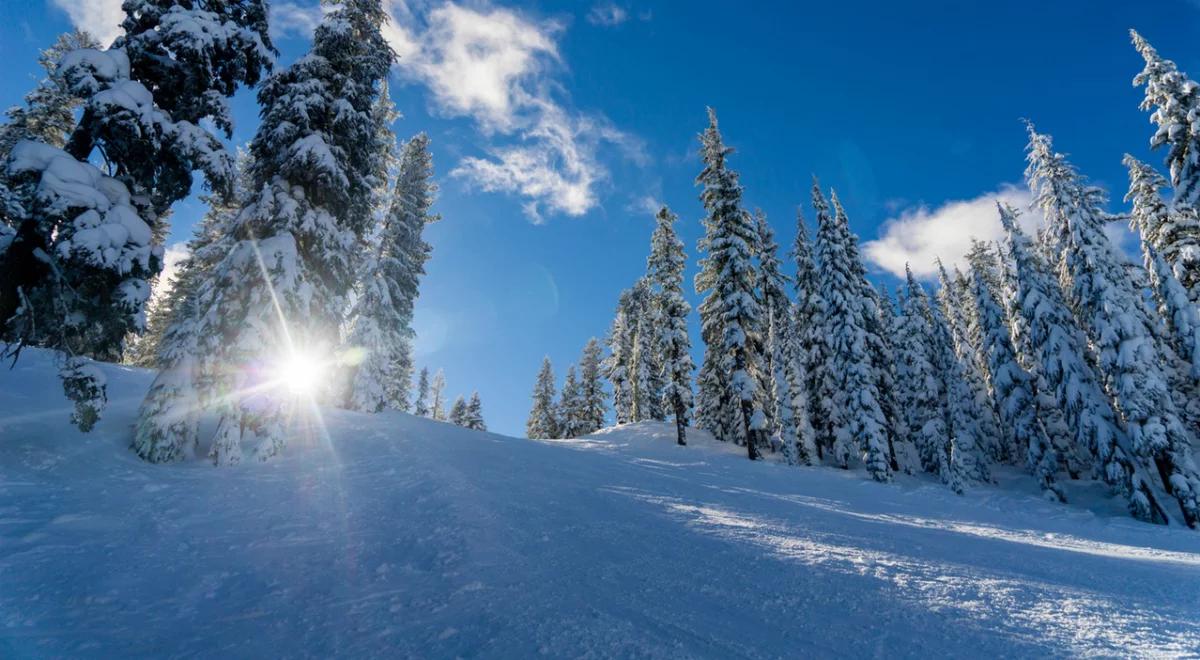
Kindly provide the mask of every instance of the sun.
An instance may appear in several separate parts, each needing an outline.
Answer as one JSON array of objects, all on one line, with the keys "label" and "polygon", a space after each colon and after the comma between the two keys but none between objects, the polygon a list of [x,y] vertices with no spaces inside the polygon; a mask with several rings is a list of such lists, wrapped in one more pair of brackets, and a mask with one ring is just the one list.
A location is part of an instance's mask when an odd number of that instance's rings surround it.
[{"label": "sun", "polygon": [[275,368],[275,380],[280,386],[296,396],[309,396],[314,394],[321,385],[325,370],[322,361],[302,352],[292,352],[281,359]]}]

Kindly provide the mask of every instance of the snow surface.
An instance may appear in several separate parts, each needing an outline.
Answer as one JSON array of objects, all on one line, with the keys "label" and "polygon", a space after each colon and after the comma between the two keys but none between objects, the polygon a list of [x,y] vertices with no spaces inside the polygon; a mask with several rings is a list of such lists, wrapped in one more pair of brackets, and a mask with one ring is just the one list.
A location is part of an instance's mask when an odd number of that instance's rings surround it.
[{"label": "snow surface", "polygon": [[530,441],[471,431],[399,413],[323,412],[328,441],[295,442],[275,461],[219,470],[201,462],[170,465],[143,464],[127,449],[135,410],[152,377],[149,372],[107,365],[110,404],[93,434],[74,432],[49,354],[28,349],[14,369],[0,372],[0,657],[478,657],[702,657],[1187,656],[1200,653],[1200,532],[1136,523],[1095,484],[1065,484],[1072,507],[1043,501],[1031,477],[1001,471],[1002,488],[978,487],[959,497],[932,481],[899,475],[895,484],[873,484],[864,473],[748,462],[740,450],[693,433],[693,445],[677,447],[669,425],[635,424],[568,441]]}]

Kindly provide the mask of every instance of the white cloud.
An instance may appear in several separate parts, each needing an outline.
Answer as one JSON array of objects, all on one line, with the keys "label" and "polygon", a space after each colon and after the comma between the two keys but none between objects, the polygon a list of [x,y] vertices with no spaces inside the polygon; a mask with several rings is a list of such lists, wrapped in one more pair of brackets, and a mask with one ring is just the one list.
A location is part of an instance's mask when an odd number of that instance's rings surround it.
[{"label": "white cloud", "polygon": [[269,27],[272,38],[279,38],[291,36],[310,37],[321,20],[323,14],[322,5],[302,5],[292,2],[280,2],[271,4],[269,11]]},{"label": "white cloud", "polygon": [[937,277],[935,258],[941,258],[948,268],[953,266],[966,267],[963,259],[970,247],[972,238],[984,241],[1001,240],[1004,234],[996,205],[997,201],[1009,204],[1021,211],[1020,222],[1026,231],[1034,231],[1041,221],[1039,212],[1029,210],[1031,198],[1028,189],[1005,183],[998,190],[970,199],[949,201],[932,210],[923,205],[901,211],[898,216],[888,220],[882,225],[880,238],[865,243],[863,248],[866,258],[887,272],[903,277],[907,263],[916,277],[928,279]]},{"label": "white cloud", "polygon": [[626,9],[612,2],[601,2],[591,7],[587,15],[587,20],[594,25],[609,27],[616,26],[628,20],[629,14]]},{"label": "white cloud", "polygon": [[121,7],[123,0],[51,0],[52,4],[66,13],[75,27],[88,32],[104,45],[108,45],[122,33],[120,24],[125,17]]},{"label": "white cloud", "polygon": [[563,28],[557,22],[536,22],[502,7],[469,8],[452,3],[441,4],[420,17],[400,0],[393,0],[389,7],[393,20],[384,33],[399,56],[400,75],[424,84],[431,91],[433,110],[445,115],[470,117],[488,140],[483,157],[466,157],[453,172],[484,190],[516,194],[526,198],[525,211],[534,222],[544,221],[546,212],[579,216],[599,204],[595,187],[609,177],[597,154],[603,145],[613,145],[634,162],[643,163],[647,159],[639,141],[615,128],[606,118],[569,109],[551,75],[561,65],[556,38]]},{"label": "white cloud", "polygon": [[159,300],[170,291],[179,272],[180,265],[190,254],[186,242],[178,242],[166,247],[163,258],[163,268],[153,289],[151,305]]}]

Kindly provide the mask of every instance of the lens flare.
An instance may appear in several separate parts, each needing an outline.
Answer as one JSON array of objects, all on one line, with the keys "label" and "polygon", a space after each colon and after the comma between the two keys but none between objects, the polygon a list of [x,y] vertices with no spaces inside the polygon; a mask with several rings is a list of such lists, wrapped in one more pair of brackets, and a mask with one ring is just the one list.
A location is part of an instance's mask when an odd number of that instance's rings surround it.
[{"label": "lens flare", "polygon": [[325,369],[322,362],[306,354],[297,352],[289,355],[280,361],[275,370],[275,379],[278,384],[295,396],[305,396],[314,395],[320,386]]}]

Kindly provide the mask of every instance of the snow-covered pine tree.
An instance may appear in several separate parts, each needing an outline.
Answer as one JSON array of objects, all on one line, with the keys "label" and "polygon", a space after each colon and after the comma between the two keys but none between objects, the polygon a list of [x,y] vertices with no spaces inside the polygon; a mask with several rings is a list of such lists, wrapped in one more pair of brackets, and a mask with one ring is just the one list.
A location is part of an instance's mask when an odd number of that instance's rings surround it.
[{"label": "snow-covered pine tree", "polygon": [[829,422],[829,411],[822,396],[822,391],[825,381],[825,370],[829,360],[829,349],[823,326],[824,312],[816,266],[813,259],[813,250],[806,222],[798,208],[796,221],[797,231],[791,255],[796,264],[795,289],[796,301],[792,309],[794,329],[793,333],[796,350],[794,358],[797,362],[797,372],[802,380],[808,401],[806,409],[814,434],[813,439],[817,451],[813,462],[818,461],[832,446],[832,434]]},{"label": "snow-covered pine tree", "polygon": [[[1196,118],[1200,113],[1200,87],[1179,70],[1174,62],[1161,57],[1151,45],[1136,32],[1131,30],[1132,42],[1145,61],[1145,67],[1133,80],[1134,86],[1145,86],[1145,96],[1140,106],[1144,110],[1152,110],[1150,120],[1158,127],[1150,141],[1151,148],[1166,147],[1166,160],[1174,193],[1171,208],[1163,215],[1153,219],[1146,232],[1152,244],[1162,255],[1188,292],[1193,303],[1200,304],[1200,122]],[[1131,179],[1134,174],[1131,164]]]},{"label": "snow-covered pine tree", "polygon": [[[768,317],[773,314],[782,323],[788,323],[790,304],[787,293],[788,279],[782,272],[775,235],[767,220],[766,215],[760,210],[756,210],[754,215],[757,238],[756,245],[758,265],[757,281],[762,303],[762,313]],[[777,375],[786,378],[786,366],[781,364],[778,369],[773,362],[775,353],[769,345],[758,349],[762,355],[762,367],[759,379],[760,384],[761,404],[767,419],[767,428],[772,432],[778,432],[779,426],[776,417],[778,404],[776,395],[781,392],[786,396],[791,395],[786,382],[776,383]],[[778,339],[781,359],[786,359],[791,333],[780,331]]]},{"label": "snow-covered pine tree", "polygon": [[852,456],[860,456],[872,478],[878,481],[889,481],[892,476],[892,461],[886,424],[879,402],[878,373],[869,351],[868,316],[877,314],[868,298],[860,274],[863,265],[850,262],[857,257],[856,239],[850,231],[847,218],[834,193],[832,202],[836,212],[830,215],[818,186],[814,181],[814,206],[817,211],[818,228],[816,246],[821,297],[824,303],[824,327],[831,351],[822,397],[828,397],[834,441],[831,454],[835,464],[848,469]]},{"label": "snow-covered pine tree", "polygon": [[[765,415],[757,403],[760,399],[756,375],[761,366],[761,357],[754,350],[760,344],[762,320],[756,294],[753,260],[757,238],[753,219],[741,206],[742,190],[737,173],[727,166],[727,157],[734,151],[725,145],[718,128],[715,111],[708,109],[709,125],[701,136],[701,156],[705,166],[695,181],[703,188],[700,198],[706,211],[704,236],[698,250],[705,253],[695,280],[696,293],[706,296],[699,308],[703,338],[706,344],[705,364],[720,364],[716,371],[725,381],[702,380],[701,388],[720,387],[722,391],[707,397],[724,411],[728,407],[737,411],[734,439],[744,441],[750,460],[758,459],[760,448],[766,444]],[[712,374],[714,369],[701,369]]]},{"label": "snow-covered pine tree", "polygon": [[632,375],[633,354],[634,348],[633,343],[636,332],[636,319],[630,319],[629,312],[633,307],[631,301],[632,293],[629,289],[622,293],[608,337],[609,355],[602,363],[604,376],[610,381],[613,391],[613,403],[617,424],[625,424],[636,420],[632,417],[634,412]]},{"label": "snow-covered pine tree", "polygon": [[549,357],[545,357],[539,371],[532,395],[533,403],[526,425],[527,437],[531,439],[553,439],[559,437],[558,412],[555,405],[555,384],[552,366]]},{"label": "snow-covered pine tree", "polygon": [[768,307],[768,328],[767,349],[770,355],[772,396],[775,406],[775,415],[771,429],[780,446],[785,462],[790,465],[813,465],[816,459],[816,451],[813,442],[813,433],[806,409],[807,399],[802,380],[796,369],[797,361],[791,358],[795,352],[790,310],[785,310],[781,316],[777,316],[774,308]]},{"label": "snow-covered pine tree", "polygon": [[[1106,482],[1126,498],[1131,513],[1140,519],[1162,522],[1168,520],[1162,502],[1164,498],[1128,448],[1130,444],[1119,424],[1112,405],[1087,360],[1087,339],[1077,325],[1058,284],[1031,241],[1018,229],[1013,209],[1000,206],[1001,219],[1007,234],[1005,249],[1012,266],[1015,288],[1013,306],[1023,319],[1027,342],[1036,361],[1035,367],[1040,390],[1054,394],[1056,407],[1064,414],[1067,428],[1072,432],[1074,444],[1086,448],[1096,462],[1097,471]],[[1057,448],[1060,457],[1074,451],[1074,447]]]},{"label": "snow-covered pine tree", "polygon": [[949,438],[942,392],[942,383],[938,369],[938,359],[931,339],[934,335],[928,312],[929,303],[923,287],[917,282],[906,264],[907,286],[900,302],[900,313],[896,320],[895,353],[897,380],[897,400],[902,419],[901,428],[915,447],[920,468],[930,473],[939,473],[942,451]]},{"label": "snow-covered pine tree", "polygon": [[876,367],[880,374],[878,382],[881,394],[881,408],[889,425],[889,439],[893,470],[899,470],[911,474],[920,468],[915,448],[909,439],[904,424],[904,416],[899,404],[896,365],[896,337],[894,331],[897,324],[897,314],[894,302],[885,286],[879,289],[869,285],[868,292],[872,295],[878,314],[876,336],[878,340],[878,352]]},{"label": "snow-covered pine tree", "polygon": [[[24,106],[15,106],[6,111],[8,122],[0,126],[0,162],[7,160],[17,142],[27,139],[39,142],[58,148],[62,148],[75,124],[75,112],[82,100],[71,91],[59,68],[59,62],[66,53],[83,48],[95,49],[100,45],[88,33],[76,30],[59,36],[54,44],[40,53],[39,63],[46,75],[31,92],[24,96]],[[5,176],[6,172],[0,172],[0,178]]]},{"label": "snow-covered pine tree", "polygon": [[940,305],[929,305],[932,334],[930,340],[933,346],[937,366],[941,376],[949,441],[940,456],[941,465],[939,471],[943,481],[960,495],[970,483],[989,483],[990,478],[980,425],[981,413],[974,388],[968,378],[966,361],[958,357],[950,325]]},{"label": "snow-covered pine tree", "polygon": [[366,356],[355,370],[348,404],[355,410],[378,411],[387,406],[402,410],[407,409],[412,370],[412,320],[421,277],[433,248],[421,237],[425,226],[441,218],[430,211],[437,189],[433,179],[433,166],[427,136],[422,133],[411,139],[402,149],[390,206],[376,241],[373,257],[365,266],[366,272],[360,283],[360,295],[350,315],[351,327],[348,344],[354,347],[366,349]]},{"label": "snow-covered pine tree", "polygon": [[630,302],[631,306],[626,312],[627,318],[634,319],[632,342],[632,350],[630,357],[631,421],[660,420],[666,419],[662,407],[662,396],[663,382],[660,359],[661,351],[659,344],[661,322],[658,317],[659,309],[649,281],[643,277],[633,287]]},{"label": "snow-covered pine tree", "polygon": [[471,430],[486,431],[487,427],[483,417],[482,410],[481,400],[478,392],[473,392],[467,404],[466,422],[465,426]]},{"label": "snow-covered pine tree", "polygon": [[[378,0],[346,0],[332,7],[315,31],[310,52],[268,80],[259,91],[262,121],[252,144],[251,192],[228,231],[238,240],[202,288],[201,295],[212,301],[206,310],[204,334],[220,338],[219,361],[229,367],[221,387],[230,393],[261,384],[265,375],[253,366],[327,354],[338,345],[346,298],[353,281],[356,245],[362,237],[361,219],[377,185],[379,149],[373,109],[381,80],[387,75],[394,56],[379,30],[386,16]],[[300,401],[276,392],[249,400],[235,395],[222,400],[218,428],[210,456],[216,465],[240,462],[243,437],[258,439],[255,455],[264,460],[278,453],[286,440],[283,423],[289,410]]]},{"label": "snow-covered pine tree", "polygon": [[429,402],[428,404],[429,397],[430,381],[428,368],[423,367],[420,371],[413,403],[413,414],[422,417],[430,417]]},{"label": "snow-covered pine tree", "polygon": [[676,427],[676,438],[679,445],[686,445],[686,428],[689,424],[693,406],[691,375],[694,367],[690,353],[691,347],[687,326],[687,318],[691,308],[684,298],[682,289],[686,259],[683,242],[678,238],[674,228],[677,216],[664,205],[656,214],[656,227],[652,235],[651,250],[647,265],[648,277],[656,293],[660,326],[659,343],[663,378],[662,405],[666,412],[673,416]]},{"label": "snow-covered pine tree", "polygon": [[1188,365],[1191,378],[1200,379],[1200,347],[1197,343],[1197,333],[1200,329],[1192,320],[1199,312],[1161,250],[1164,245],[1171,247],[1163,235],[1170,222],[1170,211],[1159,191],[1167,185],[1166,180],[1151,167],[1127,154],[1123,160],[1130,173],[1130,189],[1124,200],[1132,203],[1130,226],[1140,234],[1144,264],[1158,308],[1159,315],[1166,327],[1176,352]]},{"label": "snow-covered pine tree", "polygon": [[573,364],[568,366],[557,408],[560,437],[568,439],[578,437],[583,426],[583,412],[581,384],[577,376],[576,368]]},{"label": "snow-covered pine tree", "polygon": [[445,391],[446,383],[443,370],[439,369],[433,376],[430,386],[430,410],[429,415],[431,419],[438,421],[446,421],[445,398]]},{"label": "snow-covered pine tree", "polygon": [[463,396],[460,395],[456,397],[451,406],[448,414],[447,421],[455,425],[463,427],[467,427],[467,417],[468,411],[467,404]]},{"label": "snow-covered pine tree", "polygon": [[579,371],[582,412],[577,432],[581,435],[587,435],[604,427],[605,423],[607,403],[602,380],[602,350],[600,342],[593,336],[585,345],[579,363]]},{"label": "snow-covered pine tree", "polygon": [[969,291],[964,290],[965,280],[956,269],[956,276],[951,278],[940,259],[936,259],[939,277],[940,288],[937,295],[941,313],[946,320],[954,352],[965,383],[972,395],[967,418],[973,421],[977,446],[986,452],[992,461],[1004,460],[1003,438],[1005,437],[987,383],[985,367],[981,358],[978,320],[974,317],[974,306],[970,301]]},{"label": "snow-covered pine tree", "polygon": [[1038,481],[1046,498],[1065,501],[1065,496],[1055,480],[1058,464],[1058,457],[1038,417],[1038,402],[1035,394],[1034,379],[1018,362],[1011,339],[1006,313],[994,297],[993,290],[987,283],[989,265],[986,254],[977,251],[967,258],[972,260],[970,280],[972,298],[987,362],[987,377],[1002,423],[1006,461],[1013,462],[1023,459],[1027,467]]},{"label": "snow-covered pine tree", "polygon": [[1132,450],[1148,473],[1160,476],[1162,490],[1176,498],[1184,521],[1191,527],[1200,526],[1200,475],[1190,455],[1194,435],[1185,427],[1170,391],[1170,366],[1156,335],[1154,321],[1140,291],[1128,277],[1122,259],[1103,230],[1107,216],[1098,206],[1100,199],[1062,155],[1053,151],[1049,136],[1037,133],[1031,125],[1026,176],[1036,202],[1062,250],[1057,266],[1066,296],[1090,340],[1105,389],[1111,397],[1128,433]]}]

